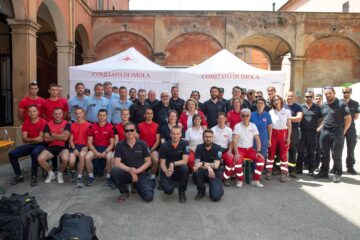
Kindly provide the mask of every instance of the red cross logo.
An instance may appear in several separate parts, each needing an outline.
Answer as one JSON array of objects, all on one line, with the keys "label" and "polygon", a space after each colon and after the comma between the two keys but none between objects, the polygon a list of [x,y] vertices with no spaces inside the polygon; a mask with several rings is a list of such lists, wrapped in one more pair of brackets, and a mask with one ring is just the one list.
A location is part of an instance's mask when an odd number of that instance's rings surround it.
[{"label": "red cross logo", "polygon": [[132,59],[132,58],[128,56],[124,58],[121,60],[127,61],[131,61]]}]

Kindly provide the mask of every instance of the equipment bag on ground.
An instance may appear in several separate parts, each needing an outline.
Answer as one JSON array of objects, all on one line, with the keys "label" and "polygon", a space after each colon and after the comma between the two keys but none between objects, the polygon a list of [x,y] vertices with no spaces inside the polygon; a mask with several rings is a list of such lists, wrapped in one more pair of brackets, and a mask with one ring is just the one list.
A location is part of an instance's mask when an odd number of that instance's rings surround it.
[{"label": "equipment bag on ground", "polygon": [[44,240],[48,228],[47,221],[47,213],[41,210],[36,201],[35,197],[31,196],[27,193],[22,195],[18,194],[13,194],[9,197],[5,196],[0,199],[0,240]]},{"label": "equipment bag on ground", "polygon": [[76,213],[74,214],[66,214],[62,215],[59,224],[58,228],[53,228],[49,233],[47,239],[50,240],[68,240],[72,239],[81,240],[98,240],[95,233],[95,227],[93,219],[91,216],[87,216],[81,213]]}]

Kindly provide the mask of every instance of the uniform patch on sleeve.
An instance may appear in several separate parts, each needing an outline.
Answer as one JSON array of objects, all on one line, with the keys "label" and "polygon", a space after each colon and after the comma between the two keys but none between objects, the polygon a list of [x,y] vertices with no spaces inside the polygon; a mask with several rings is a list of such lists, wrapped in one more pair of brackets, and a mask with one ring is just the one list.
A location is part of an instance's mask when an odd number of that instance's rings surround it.
[{"label": "uniform patch on sleeve", "polygon": [[191,152],[190,151],[190,147],[188,146],[186,146],[185,151],[187,153]]}]

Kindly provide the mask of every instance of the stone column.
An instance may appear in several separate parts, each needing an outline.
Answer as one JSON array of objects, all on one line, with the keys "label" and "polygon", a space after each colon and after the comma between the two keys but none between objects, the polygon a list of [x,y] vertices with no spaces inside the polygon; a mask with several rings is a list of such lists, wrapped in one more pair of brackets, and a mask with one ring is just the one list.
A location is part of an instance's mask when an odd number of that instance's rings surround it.
[{"label": "stone column", "polygon": [[291,58],[290,57],[291,65],[291,73],[290,88],[293,89],[298,97],[298,99],[302,99],[302,98],[304,94],[304,69],[305,61],[306,59],[302,56],[295,56]]},{"label": "stone column", "polygon": [[69,66],[73,65],[74,54],[75,50],[75,44],[74,44],[70,42],[55,42],[55,43],[57,50],[57,59],[58,65],[57,72],[58,80],[58,84],[62,86],[63,90],[64,96],[68,96],[69,92]]},{"label": "stone column", "polygon": [[31,81],[35,81],[37,78],[36,67],[37,69],[37,57],[36,44],[37,32],[40,27],[40,25],[30,20],[8,19],[8,23],[11,28],[12,42],[12,78],[13,100],[14,126],[18,126],[20,122],[17,115],[18,109],[18,104],[21,99],[27,95],[28,91],[28,85]]},{"label": "stone column", "polygon": [[96,61],[96,56],[94,55],[85,55],[83,54],[82,56],[83,60],[83,64],[86,64],[91,63]]}]

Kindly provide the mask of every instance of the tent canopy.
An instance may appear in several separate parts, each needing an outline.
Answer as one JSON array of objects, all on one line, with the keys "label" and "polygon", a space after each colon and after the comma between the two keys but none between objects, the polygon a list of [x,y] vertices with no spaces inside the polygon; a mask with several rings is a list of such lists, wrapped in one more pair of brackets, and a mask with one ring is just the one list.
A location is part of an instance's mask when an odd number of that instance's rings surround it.
[{"label": "tent canopy", "polygon": [[[225,97],[230,98],[231,96],[231,90],[233,86],[237,85],[244,88],[260,90],[264,92],[269,85],[274,85],[280,94],[282,93],[285,80],[285,73],[280,71],[269,71],[256,68],[249,65],[231,53],[224,49],[223,49],[211,57],[200,64],[189,68],[179,70],[176,79],[182,92],[185,91],[184,95],[190,96],[191,91],[195,89],[199,90],[204,97],[202,100],[203,101],[209,97],[209,88],[213,85],[225,88]],[[207,85],[207,89],[203,87]]]}]

